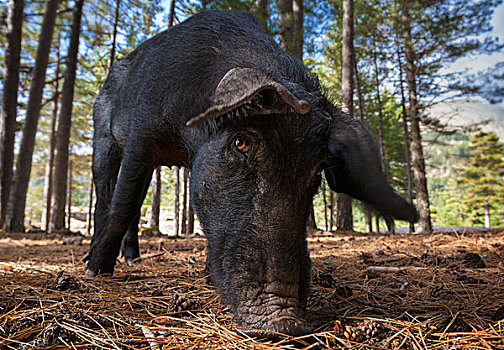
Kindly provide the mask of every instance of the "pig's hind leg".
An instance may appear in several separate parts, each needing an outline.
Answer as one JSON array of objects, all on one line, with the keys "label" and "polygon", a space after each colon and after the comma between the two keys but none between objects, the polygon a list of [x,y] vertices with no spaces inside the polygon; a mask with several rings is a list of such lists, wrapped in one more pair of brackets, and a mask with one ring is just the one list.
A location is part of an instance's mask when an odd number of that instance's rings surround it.
[{"label": "pig's hind leg", "polygon": [[145,189],[151,176],[154,165],[151,159],[151,153],[146,146],[147,142],[137,139],[129,143],[123,151],[123,155],[121,163],[121,168],[108,213],[108,217],[102,233],[93,240],[90,251],[90,256],[88,266],[86,272],[86,276],[95,276],[98,274],[112,274],[114,269],[115,262],[120,250],[123,238],[131,224],[135,221],[140,211],[140,208],[144,198]]}]

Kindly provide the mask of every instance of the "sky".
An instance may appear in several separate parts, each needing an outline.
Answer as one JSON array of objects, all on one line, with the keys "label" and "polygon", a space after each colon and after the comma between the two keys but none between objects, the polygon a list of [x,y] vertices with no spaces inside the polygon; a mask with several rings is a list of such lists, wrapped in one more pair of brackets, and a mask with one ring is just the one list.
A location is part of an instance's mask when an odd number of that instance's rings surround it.
[{"label": "sky", "polygon": [[[504,50],[500,50],[502,51],[491,55],[470,55],[454,62],[448,70],[451,71],[459,71],[467,68],[472,72],[483,70],[491,67],[500,62],[504,62]],[[497,7],[492,18],[491,22],[493,29],[491,32],[481,37],[482,38],[486,36],[493,36],[498,37],[501,44],[504,43],[504,3],[503,3]]]}]

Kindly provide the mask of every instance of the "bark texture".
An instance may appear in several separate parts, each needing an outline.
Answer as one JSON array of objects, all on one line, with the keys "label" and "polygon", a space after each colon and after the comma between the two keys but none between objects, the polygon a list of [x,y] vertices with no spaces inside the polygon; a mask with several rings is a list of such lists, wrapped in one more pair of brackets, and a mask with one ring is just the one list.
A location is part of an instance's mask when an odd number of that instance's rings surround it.
[{"label": "bark texture", "polygon": [[[359,72],[355,52],[355,48],[353,51],[353,62],[354,84],[356,89],[357,95],[359,114],[359,118],[362,123],[366,122],[365,121],[364,116],[364,101],[361,88]],[[365,219],[365,226],[368,233],[372,232],[372,210],[369,205],[363,202],[363,207]]]},{"label": "bark texture", "polygon": [[181,226],[181,230],[182,234],[186,235],[188,234],[187,229],[187,220],[188,206],[187,208],[188,198],[187,192],[188,190],[188,184],[189,172],[188,170],[185,166],[183,169],[183,184],[182,205],[182,213]]},{"label": "bark texture", "polygon": [[89,177],[89,185],[88,204],[87,221],[86,232],[87,236],[90,236],[91,234],[92,222],[92,218],[93,194],[94,187],[92,171],[91,170]]},{"label": "bark texture", "polygon": [[162,185],[161,178],[161,166],[155,167],[154,173],[152,179],[152,183],[151,206],[151,213],[150,226],[151,230],[159,232],[160,220],[161,189]]},{"label": "bark texture", "polygon": [[168,27],[169,27],[173,26],[175,13],[175,0],[172,0],[170,4],[170,9],[168,19]]},{"label": "bark texture", "polygon": [[52,204],[49,231],[52,232],[62,229],[64,226],[67,173],[69,156],[69,147],[71,123],[72,108],[77,62],[80,31],[82,15],[82,9],[84,0],[76,0],[75,7],[73,13],[72,26],[69,47],[67,57],[67,63],[62,91],[61,107],[58,122],[56,141],[56,152],[53,182]]},{"label": "bark texture", "polygon": [[[354,68],[353,59],[354,55],[353,38],[353,0],[343,0],[343,29],[342,34],[343,38],[342,55],[342,89],[341,93],[342,105],[342,111],[351,115],[353,114],[353,72]],[[338,193],[336,197],[336,225],[338,230],[353,230],[353,224],[352,201],[350,197],[344,194]]]},{"label": "bark texture", "polygon": [[303,54],[304,36],[303,38],[304,20],[304,7],[303,0],[277,0],[278,16],[278,30],[280,46],[286,51],[297,58],[302,59]]},{"label": "bark texture", "polygon": [[268,29],[268,17],[269,19],[268,10],[268,0],[254,0],[253,7],[253,11],[255,15],[263,27],[263,28]]},{"label": "bark texture", "polygon": [[72,192],[72,162],[70,159],[68,168],[67,185],[67,196],[66,194],[67,202],[67,210],[66,215],[67,223],[66,223],[68,230],[71,230],[71,220]]},{"label": "bark texture", "polygon": [[25,121],[23,125],[23,132],[19,150],[16,162],[16,172],[13,178],[12,187],[9,196],[4,228],[6,232],[20,232],[24,231],[24,222],[26,199],[32,164],[32,159],[36,138],[36,134],[40,113],[43,92],[45,83],[46,73],[59,0],[50,0],[47,1],[40,35],[38,45],[35,64],[31,81],[30,94],[27,106]]},{"label": "bark texture", "polygon": [[[399,48],[397,52],[398,57],[399,77],[400,88],[401,98],[401,102],[403,122],[404,137],[405,147],[405,158],[407,170],[407,179],[408,183],[407,186],[408,199],[409,203],[413,203],[413,185],[411,164],[410,145],[410,141],[408,123],[408,117],[406,107],[404,89],[403,70]],[[411,233],[415,231],[414,223],[409,222],[409,232]]]},{"label": "bark texture", "polygon": [[302,60],[303,56],[304,35],[304,9],[303,0],[293,0],[292,5],[293,18],[292,39],[292,55]]},{"label": "bark texture", "polygon": [[58,37],[56,50],[57,54],[57,59],[54,84],[53,107],[53,111],[49,144],[49,149],[48,158],[46,164],[44,179],[43,202],[44,200],[43,207],[41,228],[48,233],[49,226],[51,202],[52,186],[52,180],[54,160],[55,139],[59,102],[60,91],[59,90],[59,79],[60,57],[59,44],[60,38]]},{"label": "bark texture", "polygon": [[8,203],[13,173],[15,132],[16,126],[17,108],[19,77],[19,67],[21,44],[23,12],[25,2],[22,0],[10,0],[7,21],[7,28],[5,48],[5,62],[3,74],[3,89],[0,122],[0,227],[3,227]]},{"label": "bark texture", "polygon": [[114,62],[115,60],[116,45],[117,31],[118,24],[119,18],[119,12],[121,0],[116,0],[116,6],[114,16],[113,31],[112,36],[112,40],[110,49],[110,53],[108,69],[110,70],[110,68]]},{"label": "bark texture", "polygon": [[280,45],[283,49],[289,53],[293,53],[292,43],[293,43],[292,39],[293,21],[292,0],[276,0],[278,12],[278,29],[279,41]]},{"label": "bark texture", "polygon": [[420,119],[417,96],[416,79],[415,53],[412,44],[411,31],[409,25],[409,14],[407,9],[405,9],[402,16],[403,21],[405,28],[403,35],[405,43],[406,61],[406,75],[409,94],[409,111],[411,127],[411,153],[415,184],[417,207],[419,214],[419,222],[416,232],[421,233],[431,233],[432,229],[430,213],[430,208],[425,167],[425,163],[421,141],[420,124]]},{"label": "bark texture", "polygon": [[377,61],[376,47],[373,53],[373,60],[375,72],[375,83],[376,95],[378,111],[379,136],[379,148],[381,160],[381,164],[383,172],[386,173],[385,152],[384,142],[383,121],[382,103],[380,91],[380,84],[379,69]]},{"label": "bark texture", "polygon": [[178,167],[174,167],[175,171],[175,188],[174,209],[174,232],[176,237],[180,236],[179,235],[179,209],[180,187],[180,168]]}]

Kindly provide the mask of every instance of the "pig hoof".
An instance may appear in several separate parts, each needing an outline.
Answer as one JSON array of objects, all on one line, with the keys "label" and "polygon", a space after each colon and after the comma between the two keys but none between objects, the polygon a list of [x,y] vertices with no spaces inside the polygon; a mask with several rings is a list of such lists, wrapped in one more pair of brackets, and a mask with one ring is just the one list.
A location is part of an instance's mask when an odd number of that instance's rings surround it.
[{"label": "pig hoof", "polygon": [[142,261],[141,260],[140,258],[135,258],[137,259],[130,259],[126,260],[124,264],[129,267],[131,267],[136,266],[134,265],[138,263]]},{"label": "pig hoof", "polygon": [[98,273],[89,269],[86,269],[84,276],[85,277],[89,278],[98,277],[112,277],[113,274],[111,273]]},{"label": "pig hoof", "polygon": [[87,269],[86,270],[84,274],[84,277],[96,277],[97,275],[97,273],[91,270]]}]

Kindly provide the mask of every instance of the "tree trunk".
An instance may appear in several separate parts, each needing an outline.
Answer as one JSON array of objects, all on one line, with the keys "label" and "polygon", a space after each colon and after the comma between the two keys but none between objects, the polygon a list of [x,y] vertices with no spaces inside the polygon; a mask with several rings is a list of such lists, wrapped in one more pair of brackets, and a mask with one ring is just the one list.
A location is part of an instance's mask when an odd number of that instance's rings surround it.
[{"label": "tree trunk", "polygon": [[334,199],[334,193],[330,188],[329,190],[330,196],[329,217],[329,230],[327,231],[332,231],[332,230],[334,226],[334,204],[335,206]]},{"label": "tree trunk", "polygon": [[117,29],[119,17],[119,11],[121,0],[116,0],[116,5],[114,17],[113,29],[112,40],[111,44],[109,62],[108,69],[110,72],[110,68],[114,62],[115,58],[116,44],[117,33]]},{"label": "tree trunk", "polygon": [[[357,93],[358,100],[359,116],[360,121],[363,123],[365,122],[364,115],[365,115],[364,110],[364,100],[362,94],[360,83],[360,79],[359,74],[357,62],[356,60],[355,49],[353,51],[353,58],[352,56],[353,64],[354,82]],[[372,231],[372,211],[369,205],[363,202],[363,209],[365,218],[365,222],[366,232],[371,233]]]},{"label": "tree trunk", "polygon": [[188,204],[189,202],[188,209],[188,223],[187,230],[188,234],[193,234],[194,232],[194,224],[195,216],[194,211],[191,200],[189,195],[189,199]]},{"label": "tree trunk", "polygon": [[287,52],[293,54],[293,42],[292,38],[293,24],[293,0],[276,0],[278,12],[278,28],[279,42],[281,47]]},{"label": "tree trunk", "polygon": [[161,177],[161,166],[155,167],[154,173],[152,179],[151,206],[151,212],[150,227],[153,232],[159,233],[160,229],[160,217],[161,195],[161,190],[162,186]]},{"label": "tree trunk", "polygon": [[49,0],[47,3],[37,49],[36,58],[30,89],[30,94],[26,111],[25,121],[23,125],[23,133],[16,162],[16,172],[13,179],[13,185],[9,197],[9,202],[7,209],[5,224],[5,230],[8,232],[20,232],[24,231],[24,218],[27,192],[29,183],[32,164],[32,158],[35,145],[36,133],[40,114],[41,104],[51,43],[53,35],[58,3],[59,0]]},{"label": "tree trunk", "polygon": [[379,133],[379,147],[381,160],[381,164],[383,172],[386,173],[385,151],[384,146],[383,118],[382,108],[382,104],[380,92],[380,86],[379,71],[377,62],[376,47],[373,53],[373,59],[375,71],[375,83],[377,103],[378,111]]},{"label": "tree trunk", "polygon": [[411,34],[409,26],[409,14],[407,8],[403,13],[402,18],[406,29],[403,34],[405,42],[406,60],[406,74],[409,93],[409,111],[411,127],[411,150],[412,162],[414,173],[417,202],[417,208],[420,216],[417,231],[419,233],[432,233],[432,228],[430,214],[430,206],[427,185],[425,166],[425,162],[422,149],[420,129],[420,117],[418,109],[418,105],[416,85],[416,78],[415,55],[412,45],[411,38]]},{"label": "tree trunk", "polygon": [[170,9],[168,19],[168,26],[169,28],[173,26],[175,13],[175,0],[172,0],[170,5]]},{"label": "tree trunk", "polygon": [[43,200],[42,224],[41,227],[47,233],[49,228],[51,202],[53,166],[54,160],[55,136],[58,112],[60,91],[59,90],[59,79],[60,57],[60,38],[58,34],[56,50],[57,58],[55,73],[54,87],[53,104],[54,102],[51,126],[48,158],[46,164],[44,179]]},{"label": "tree trunk", "polygon": [[268,30],[268,17],[269,19],[268,10],[268,0],[254,0],[253,5],[253,11],[258,20],[265,30]]},{"label": "tree trunk", "polygon": [[183,169],[183,185],[182,206],[182,217],[181,230],[184,235],[188,235],[187,228],[187,219],[188,209],[187,205],[188,201],[187,193],[188,187],[188,177],[189,175],[188,170],[185,166]]},{"label": "tree trunk", "polygon": [[67,187],[67,196],[66,194],[67,200],[67,226],[68,230],[71,230],[71,216],[72,196],[72,162],[70,159],[68,166]]},{"label": "tree trunk", "polygon": [[[404,138],[405,146],[405,158],[407,170],[407,179],[408,183],[407,187],[408,199],[409,203],[413,204],[413,187],[412,176],[411,163],[410,146],[410,142],[408,126],[408,119],[405,100],[404,89],[403,71],[399,47],[397,51],[398,58],[399,74],[399,78],[401,97],[401,101],[403,121]],[[410,222],[409,225],[409,234],[415,231],[414,223]]]},{"label": "tree trunk", "polygon": [[304,28],[304,11],[303,0],[276,0],[278,12],[278,31],[280,46],[287,52],[295,57],[302,59],[303,53],[303,48],[304,40],[303,36]]},{"label": "tree trunk", "polygon": [[328,231],[329,231],[328,222],[328,217],[326,193],[326,181],[324,181],[322,185],[322,191],[324,207],[324,218],[325,230]]},{"label": "tree trunk", "polygon": [[365,220],[366,232],[369,233],[373,232],[372,217],[372,210],[365,202],[364,205],[364,210]]},{"label": "tree trunk", "polygon": [[485,220],[485,228],[490,228],[490,219],[489,204],[488,200],[485,200],[484,210]]},{"label": "tree trunk", "polygon": [[94,186],[92,172],[91,170],[89,177],[89,188],[88,205],[87,222],[87,226],[86,230],[87,236],[91,236],[92,221],[92,217],[93,197],[93,184]]},{"label": "tree trunk", "polygon": [[363,123],[365,122],[364,103],[360,83],[360,78],[356,59],[355,50],[354,48],[353,53],[353,69],[355,81],[354,81],[356,89],[358,99],[359,117],[361,122]]},{"label": "tree trunk", "polygon": [[304,36],[303,38],[304,31],[304,11],[303,0],[293,0],[292,3],[293,23],[292,34],[292,50],[293,48],[292,54],[302,61],[303,55]]},{"label": "tree trunk", "polygon": [[353,230],[353,221],[352,202],[352,198],[345,194],[337,193],[336,196],[336,226],[337,230],[341,230],[348,231]]},{"label": "tree trunk", "polygon": [[175,176],[176,180],[175,187],[174,210],[174,227],[175,237],[179,237],[179,200],[180,192],[179,194],[180,188],[180,169],[179,167],[175,167]]},{"label": "tree trunk", "polygon": [[4,226],[13,173],[15,136],[19,78],[19,66],[21,46],[24,0],[9,0],[9,6],[7,22],[7,29],[5,47],[5,62],[3,76],[3,88],[0,124],[0,227]]},{"label": "tree trunk", "polygon": [[312,202],[309,213],[308,219],[306,224],[308,229],[315,230],[319,229],[317,227],[314,211],[314,207],[313,202]]},{"label": "tree trunk", "polygon": [[61,108],[58,120],[58,125],[56,139],[56,152],[53,182],[53,189],[49,231],[53,232],[63,228],[65,213],[65,199],[66,193],[65,189],[68,164],[68,160],[71,123],[72,108],[77,62],[82,10],[84,0],[77,0],[74,8],[69,47],[67,57],[67,64],[62,92]]},{"label": "tree trunk", "polygon": [[[353,59],[354,55],[353,38],[353,0],[343,0],[343,28],[342,35],[343,39],[342,52],[342,89],[341,93],[342,105],[342,111],[353,116],[353,72],[354,68]],[[338,230],[353,230],[353,218],[351,198],[344,194],[337,194],[336,199],[336,225]]]}]

